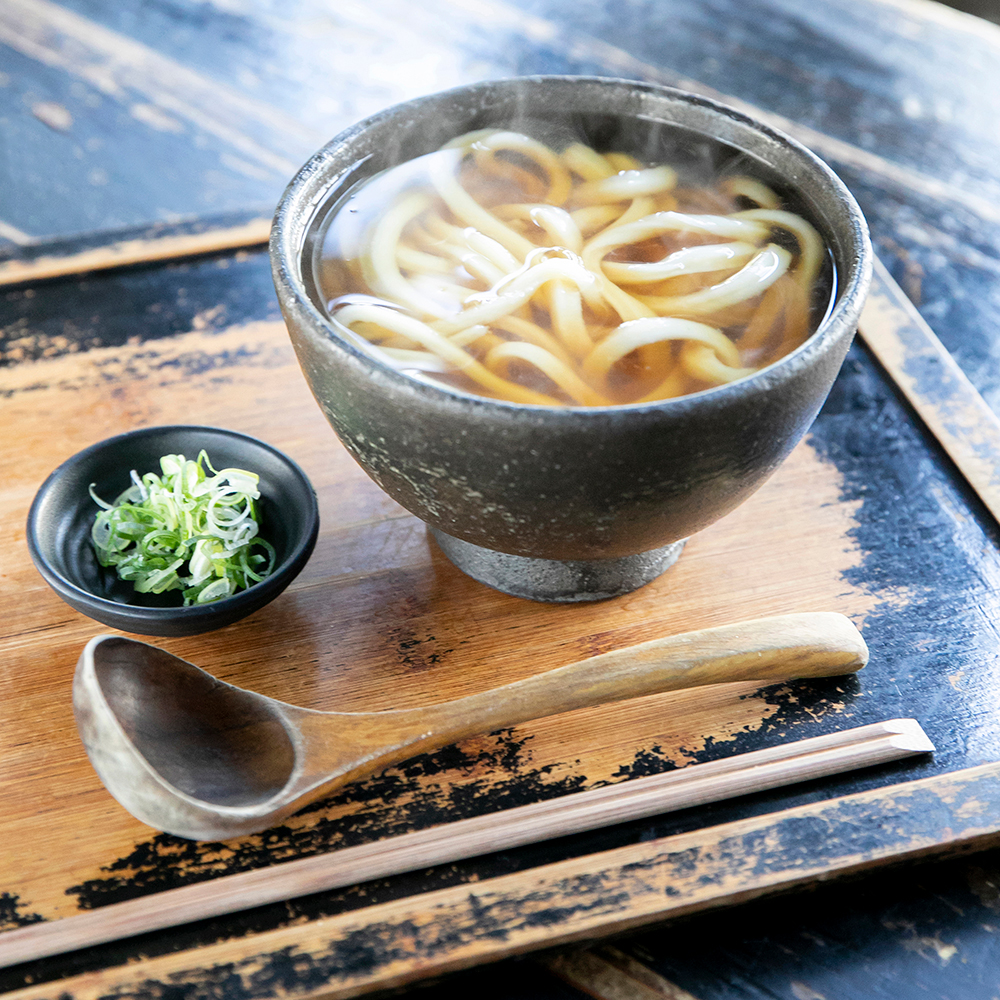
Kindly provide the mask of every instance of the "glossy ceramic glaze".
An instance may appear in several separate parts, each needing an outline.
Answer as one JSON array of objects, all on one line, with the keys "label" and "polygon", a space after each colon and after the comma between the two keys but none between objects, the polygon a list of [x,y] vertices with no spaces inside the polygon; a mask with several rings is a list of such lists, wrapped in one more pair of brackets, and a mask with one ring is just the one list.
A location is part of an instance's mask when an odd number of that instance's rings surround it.
[{"label": "glossy ceramic glaze", "polygon": [[[545,599],[568,600],[623,592],[649,580],[676,558],[679,542],[731,511],[758,488],[804,434],[825,398],[852,338],[870,277],[870,248],[864,219],[850,194],[825,165],[797,143],[736,111],[699,97],[656,86],[606,79],[549,77],[508,80],[466,87],[397,106],[342,133],[308,162],[290,185],[277,211],[272,234],[272,262],[278,297],[304,373],[321,407],[347,448],[382,488],[444,536],[444,550],[459,566],[500,589]],[[453,137],[488,125],[534,131],[566,123],[597,148],[624,148],[652,161],[663,150],[687,149],[687,155],[706,159],[740,155],[780,186],[817,226],[832,255],[836,272],[836,300],[817,333],[801,348],[746,380],[684,397],[654,403],[600,408],[560,408],[508,404],[418,382],[386,367],[336,335],[322,312],[311,284],[311,262],[318,226],[330,207],[362,180],[393,165],[436,149]],[[572,564],[568,578],[538,593],[538,582],[553,563]],[[510,561],[491,557],[493,552],[539,562],[503,571]],[[608,568],[619,577],[615,590],[607,587]],[[638,555],[641,572],[628,574]]]}]

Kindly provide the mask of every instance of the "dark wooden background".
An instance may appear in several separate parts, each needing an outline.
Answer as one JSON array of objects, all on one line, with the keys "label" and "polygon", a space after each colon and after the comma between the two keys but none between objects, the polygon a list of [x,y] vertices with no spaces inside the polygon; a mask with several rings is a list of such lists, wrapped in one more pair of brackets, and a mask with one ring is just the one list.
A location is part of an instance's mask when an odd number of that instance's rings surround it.
[{"label": "dark wooden background", "polygon": [[[0,262],[27,264],[122,242],[226,228],[269,216],[284,185],[305,158],[340,129],[396,101],[483,78],[540,73],[583,73],[640,78],[684,87],[756,109],[825,157],[851,187],[869,219],[877,253],[995,412],[1000,408],[1000,27],[929,2],[902,0],[602,0],[435,0],[417,6],[402,0],[213,0],[4,0],[0,7]],[[844,572],[844,584],[872,596],[865,630],[876,656],[896,668],[873,702],[854,704],[860,721],[906,714],[920,717],[940,749],[933,760],[901,771],[899,779],[1000,760],[1000,668],[998,528],[863,346],[857,345],[810,437],[810,445],[840,473],[840,502],[851,505],[859,562]],[[616,942],[618,947],[696,999],[840,1000],[873,997],[993,1000],[1000,996],[1000,852],[930,862],[656,927]],[[31,391],[32,362],[102,347],[140,343],[278,317],[265,250],[254,248],[54,280],[24,280],[0,290],[0,389],[8,400]],[[412,992],[548,1000],[582,995],[536,957],[470,970]],[[488,872],[733,818],[748,809],[743,802],[487,863]],[[883,776],[754,800],[749,809],[761,811],[886,780]],[[110,880],[78,888],[96,906],[115,888]],[[1,895],[0,920],[17,923],[17,907]],[[162,858],[134,864],[152,878]],[[17,434],[7,410],[0,413],[4,435]],[[17,538],[21,524],[3,523],[4,539]]]}]

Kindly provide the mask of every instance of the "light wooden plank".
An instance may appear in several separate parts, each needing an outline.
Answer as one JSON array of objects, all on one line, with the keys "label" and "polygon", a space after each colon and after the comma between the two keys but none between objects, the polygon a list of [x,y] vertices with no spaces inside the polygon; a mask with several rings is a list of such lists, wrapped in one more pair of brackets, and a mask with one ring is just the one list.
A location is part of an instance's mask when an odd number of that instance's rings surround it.
[{"label": "light wooden plank", "polygon": [[25,253],[21,256],[0,262],[0,287],[34,282],[141,264],[188,258],[199,255],[245,249],[266,245],[270,235],[271,217],[260,217],[235,225],[207,228],[201,231],[159,233],[116,240],[110,232],[108,241],[95,246],[61,246],[59,251],[42,249],[41,253]]},{"label": "light wooden plank", "polygon": [[225,988],[249,1000],[274,996],[274,983],[281,982],[279,996],[301,1000],[348,998],[538,949],[630,930],[652,922],[746,901],[814,882],[871,870],[889,862],[993,845],[1000,839],[1000,764],[989,765],[808,805],[551,864],[511,875],[427,893],[328,918],[12,991],[6,1000],[97,1000],[112,994],[119,1000],[154,1000],[179,982],[195,994]]},{"label": "light wooden plank", "polygon": [[1000,522],[1000,421],[941,342],[882,264],[876,260],[872,289],[862,314],[859,326],[860,335],[993,516]]},{"label": "light wooden plank", "polygon": [[[88,898],[70,887],[111,884],[135,852],[148,854],[162,877],[181,885],[197,874],[229,875],[240,857],[256,857],[255,867],[321,850],[335,850],[360,828],[369,840],[455,817],[456,799],[470,816],[497,808],[507,795],[529,802],[618,780],[638,761],[655,761],[658,770],[684,766],[706,751],[763,730],[780,710],[780,701],[749,683],[657,696],[542,719],[501,736],[465,741],[442,771],[411,780],[401,768],[343,798],[289,819],[279,839],[244,838],[219,848],[204,844],[174,862],[172,850],[110,798],[91,769],[76,734],[69,697],[73,666],[85,642],[106,628],[64,606],[41,581],[27,554],[22,527],[35,489],[56,465],[82,447],[130,427],[175,422],[185,414],[259,436],[288,452],[307,471],[320,497],[321,531],[311,562],[288,590],[268,608],[220,633],[157,642],[220,678],[302,706],[350,711],[412,706],[454,698],[653,637],[749,618],[797,611],[838,610],[861,626],[877,597],[846,579],[862,557],[853,538],[855,503],[843,503],[838,469],[803,443],[766,485],[736,512],[692,539],[678,563],[659,580],[622,599],[569,609],[523,601],[497,593],[461,574],[433,547],[422,524],[385,497],[343,449],[312,399],[280,322],[261,322],[49,359],[0,370],[3,415],[19,428],[0,458],[1,541],[7,554],[0,600],[0,651],[6,669],[0,681],[0,795],[5,803],[3,889],[19,896],[18,914],[56,920],[74,914]],[[849,701],[829,688],[815,714],[790,715],[783,740],[848,726]]]},{"label": "light wooden plank", "polygon": [[468,819],[334,852],[147,896],[74,917],[0,934],[0,967],[7,966],[223,914],[529,844],[856,769],[890,763],[934,748],[915,720],[900,719],[802,740],[678,770]]}]

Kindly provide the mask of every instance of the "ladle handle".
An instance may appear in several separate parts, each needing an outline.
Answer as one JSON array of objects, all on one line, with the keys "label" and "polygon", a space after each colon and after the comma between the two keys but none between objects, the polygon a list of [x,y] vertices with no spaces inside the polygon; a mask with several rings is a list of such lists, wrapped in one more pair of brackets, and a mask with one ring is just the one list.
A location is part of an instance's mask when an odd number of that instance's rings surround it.
[{"label": "ladle handle", "polygon": [[794,614],[754,620],[661,638],[580,661],[497,688],[418,710],[428,738],[410,746],[437,745],[565,711],[656,693],[718,683],[740,681],[770,681],[843,675],[861,669],[868,660],[868,648],[855,626],[844,615],[828,612]]}]

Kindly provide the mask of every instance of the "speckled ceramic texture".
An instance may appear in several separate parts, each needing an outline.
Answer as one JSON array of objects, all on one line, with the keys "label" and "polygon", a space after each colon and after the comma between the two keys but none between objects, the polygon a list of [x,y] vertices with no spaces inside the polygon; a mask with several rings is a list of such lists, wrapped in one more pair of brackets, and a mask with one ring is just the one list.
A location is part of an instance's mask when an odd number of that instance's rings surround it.
[{"label": "speckled ceramic texture", "polygon": [[[685,539],[734,509],[764,482],[806,432],[826,397],[852,339],[870,277],[871,251],[865,221],[851,195],[828,167],[798,143],[743,114],[706,99],[657,86],[602,78],[545,77],[505,80],[466,87],[396,106],[347,130],[316,154],[291,182],[276,212],[270,252],[277,292],[300,364],[320,406],[352,455],[387,493],[430,525],[461,541],[512,555],[566,561],[619,559]],[[313,298],[310,236],[331,204],[364,179],[395,164],[435,150],[455,135],[486,126],[518,127],[526,116],[525,130],[537,130],[539,120],[567,122],[598,147],[619,148],[625,143],[648,160],[659,147],[676,144],[677,129],[720,140],[778,179],[814,222],[832,253],[837,285],[835,302],[817,333],[802,347],[749,379],[696,394],[655,403],[602,408],[558,408],[509,404],[415,381],[382,365],[336,335]]]}]

